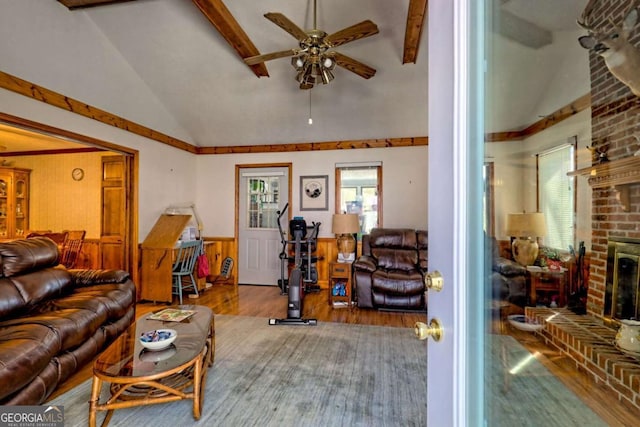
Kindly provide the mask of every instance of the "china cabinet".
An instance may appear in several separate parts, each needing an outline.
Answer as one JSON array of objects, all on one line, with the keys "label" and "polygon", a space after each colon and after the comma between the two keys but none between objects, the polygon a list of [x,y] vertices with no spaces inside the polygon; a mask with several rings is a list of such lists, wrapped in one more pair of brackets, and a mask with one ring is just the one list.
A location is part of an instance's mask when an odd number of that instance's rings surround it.
[{"label": "china cabinet", "polygon": [[25,234],[29,227],[29,188],[30,170],[26,169],[14,168],[0,167],[0,238],[7,238],[11,239],[25,237]]}]

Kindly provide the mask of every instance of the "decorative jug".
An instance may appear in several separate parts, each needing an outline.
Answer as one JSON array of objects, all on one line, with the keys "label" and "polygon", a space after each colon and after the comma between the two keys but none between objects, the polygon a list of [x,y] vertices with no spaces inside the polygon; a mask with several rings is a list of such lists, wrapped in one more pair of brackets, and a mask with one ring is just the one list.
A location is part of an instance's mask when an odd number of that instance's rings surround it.
[{"label": "decorative jug", "polygon": [[616,343],[621,349],[636,353],[640,353],[640,321],[630,320],[620,320],[621,325],[616,335]]}]

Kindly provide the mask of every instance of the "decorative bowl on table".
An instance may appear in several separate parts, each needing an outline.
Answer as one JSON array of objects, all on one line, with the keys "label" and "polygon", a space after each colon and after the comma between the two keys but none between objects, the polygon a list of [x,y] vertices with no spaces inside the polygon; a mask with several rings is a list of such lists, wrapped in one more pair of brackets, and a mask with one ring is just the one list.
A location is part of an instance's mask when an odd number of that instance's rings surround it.
[{"label": "decorative bowl on table", "polygon": [[145,348],[140,352],[139,357],[140,361],[144,362],[148,362],[157,363],[169,359],[177,353],[177,348],[170,344],[167,348],[158,350],[152,350]]},{"label": "decorative bowl on table", "polygon": [[177,332],[172,329],[156,329],[158,330],[153,330],[142,333],[139,339],[142,346],[149,350],[156,351],[165,349],[173,343],[177,337]]},{"label": "decorative bowl on table", "polygon": [[535,319],[527,316],[517,314],[519,315],[509,315],[508,318],[509,323],[515,328],[524,331],[533,332],[541,330],[544,326]]}]

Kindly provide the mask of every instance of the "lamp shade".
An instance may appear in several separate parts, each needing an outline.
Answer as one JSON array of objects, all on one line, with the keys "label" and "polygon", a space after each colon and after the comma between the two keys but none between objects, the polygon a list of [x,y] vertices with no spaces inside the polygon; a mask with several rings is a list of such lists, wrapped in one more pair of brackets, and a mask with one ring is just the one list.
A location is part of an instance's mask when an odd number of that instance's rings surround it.
[{"label": "lamp shade", "polygon": [[350,234],[357,233],[360,228],[359,223],[359,219],[357,214],[334,214],[332,220],[332,233],[337,235],[346,234]]},{"label": "lamp shade", "polygon": [[543,213],[539,212],[529,213],[508,214],[506,222],[506,233],[508,236],[521,238],[522,237],[542,237],[546,235],[546,221]]}]

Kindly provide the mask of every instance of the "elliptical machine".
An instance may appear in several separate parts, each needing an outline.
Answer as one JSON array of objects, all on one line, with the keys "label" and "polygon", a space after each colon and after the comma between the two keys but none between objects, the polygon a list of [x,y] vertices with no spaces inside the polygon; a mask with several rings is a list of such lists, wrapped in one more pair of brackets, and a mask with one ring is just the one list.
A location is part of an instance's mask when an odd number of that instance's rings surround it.
[{"label": "elliptical machine", "polygon": [[[306,222],[301,218],[294,218],[289,225],[290,233],[295,240],[287,240],[281,225],[281,218],[288,207],[288,202],[282,211],[278,211],[277,223],[281,235],[283,247],[279,256],[281,261],[281,278],[279,282],[281,293],[288,295],[287,315],[287,319],[269,319],[269,325],[317,325],[317,319],[302,319],[304,294],[305,290],[304,281],[304,277],[302,269],[303,262],[302,257],[302,246],[307,244],[308,254],[312,245],[315,245],[315,241],[320,223],[313,223],[313,230],[310,234],[310,238],[307,237],[307,229]],[[289,259],[287,251],[289,243],[294,245],[294,264],[287,281],[284,272]]]}]

